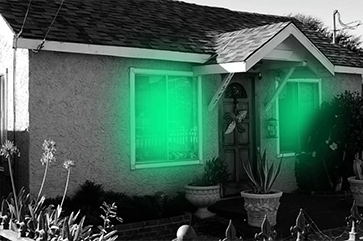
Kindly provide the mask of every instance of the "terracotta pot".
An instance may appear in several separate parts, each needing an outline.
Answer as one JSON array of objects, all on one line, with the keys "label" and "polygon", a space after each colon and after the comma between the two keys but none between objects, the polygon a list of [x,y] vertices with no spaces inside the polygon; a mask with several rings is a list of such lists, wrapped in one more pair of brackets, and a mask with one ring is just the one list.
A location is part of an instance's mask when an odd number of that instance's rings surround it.
[{"label": "terracotta pot", "polygon": [[264,217],[267,213],[267,218],[271,226],[276,226],[276,218],[278,209],[280,204],[279,200],[283,193],[283,192],[276,190],[272,190],[272,194],[255,194],[250,192],[252,191],[248,190],[243,192],[242,190],[241,195],[244,199],[244,207],[247,212],[248,222],[249,225],[255,227],[261,227]]},{"label": "terracotta pot", "polygon": [[356,177],[354,176],[350,177],[347,178],[347,179],[350,184],[350,188],[353,198],[356,202],[356,205],[362,207],[363,207],[363,180],[356,179]]},{"label": "terracotta pot", "polygon": [[211,205],[215,204],[220,198],[220,187],[219,185],[211,186],[199,186],[185,185],[186,199],[192,204],[198,208],[196,212],[194,212],[194,215],[199,218],[204,219],[202,218],[207,218],[215,215],[215,213],[210,212],[207,208]]}]

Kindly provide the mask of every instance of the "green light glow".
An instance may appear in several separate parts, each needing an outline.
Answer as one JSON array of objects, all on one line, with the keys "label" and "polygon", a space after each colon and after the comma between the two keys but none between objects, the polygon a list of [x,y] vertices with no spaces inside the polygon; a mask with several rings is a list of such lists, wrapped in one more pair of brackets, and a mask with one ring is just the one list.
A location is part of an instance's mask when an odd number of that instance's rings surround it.
[{"label": "green light glow", "polygon": [[154,74],[135,74],[135,148],[136,162],[143,163],[169,161],[194,160],[198,158],[198,119],[197,96],[197,82],[191,77]]},{"label": "green light glow", "polygon": [[303,150],[302,142],[304,144],[308,134],[307,131],[313,118],[313,116],[320,104],[319,97],[319,84],[316,82],[288,82],[282,91],[279,96],[278,109],[279,107],[279,129],[280,153],[293,153]]}]

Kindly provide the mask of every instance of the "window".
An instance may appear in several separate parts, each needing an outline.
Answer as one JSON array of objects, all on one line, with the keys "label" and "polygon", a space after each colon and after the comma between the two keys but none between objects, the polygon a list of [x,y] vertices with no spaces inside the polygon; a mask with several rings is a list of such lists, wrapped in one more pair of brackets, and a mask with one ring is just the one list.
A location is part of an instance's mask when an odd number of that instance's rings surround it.
[{"label": "window", "polygon": [[154,167],[184,165],[200,163],[201,158],[201,140],[200,93],[200,80],[196,80],[191,72],[171,71],[164,71],[144,69],[133,69],[132,67],[130,76],[131,104],[131,114],[130,118],[131,126],[131,169]]},{"label": "window", "polygon": [[319,107],[321,103],[321,81],[317,79],[290,79],[286,84],[279,95],[277,103],[277,110],[279,123],[278,126],[279,130],[278,149],[278,153],[283,154],[289,153],[294,154],[304,149],[303,144],[307,138],[307,131],[315,113],[315,112]]}]

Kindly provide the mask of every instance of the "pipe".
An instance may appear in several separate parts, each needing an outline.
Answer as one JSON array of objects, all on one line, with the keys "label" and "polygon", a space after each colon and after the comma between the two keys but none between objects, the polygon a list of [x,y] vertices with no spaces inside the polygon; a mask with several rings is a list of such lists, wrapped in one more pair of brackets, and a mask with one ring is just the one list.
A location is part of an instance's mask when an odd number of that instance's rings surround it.
[{"label": "pipe", "polygon": [[336,40],[336,31],[337,33],[336,26],[336,15],[338,12],[338,10],[334,10],[333,13],[333,36],[332,43],[335,44]]},{"label": "pipe", "polygon": [[17,57],[16,59],[17,50],[18,36],[20,35],[14,34],[13,49],[13,141],[15,146],[16,144],[16,134],[15,136],[16,128],[16,69]]},{"label": "pipe", "polygon": [[[17,60],[16,56],[17,52],[17,46],[19,35],[20,34],[14,34],[13,47],[13,141],[15,146],[16,144],[16,84],[16,66]],[[15,163],[15,166],[14,175],[16,171],[16,177],[18,177],[18,164],[17,157],[15,154],[14,159]],[[15,184],[17,187],[18,182],[18,178],[16,178]]]}]

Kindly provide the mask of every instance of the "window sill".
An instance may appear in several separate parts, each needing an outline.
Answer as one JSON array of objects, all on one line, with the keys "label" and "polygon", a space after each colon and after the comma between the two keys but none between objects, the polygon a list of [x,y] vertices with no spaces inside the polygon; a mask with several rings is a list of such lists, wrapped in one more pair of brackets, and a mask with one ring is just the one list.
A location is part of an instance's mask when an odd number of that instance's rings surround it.
[{"label": "window sill", "polygon": [[200,160],[184,160],[182,161],[167,162],[157,163],[142,163],[131,165],[131,170],[142,169],[150,168],[167,167],[183,166],[190,165],[195,165],[202,164],[204,163]]},{"label": "window sill", "polygon": [[296,153],[284,153],[282,154],[277,154],[277,158],[291,157],[295,157],[296,155]]}]

